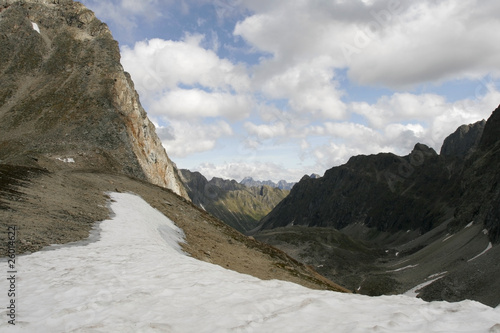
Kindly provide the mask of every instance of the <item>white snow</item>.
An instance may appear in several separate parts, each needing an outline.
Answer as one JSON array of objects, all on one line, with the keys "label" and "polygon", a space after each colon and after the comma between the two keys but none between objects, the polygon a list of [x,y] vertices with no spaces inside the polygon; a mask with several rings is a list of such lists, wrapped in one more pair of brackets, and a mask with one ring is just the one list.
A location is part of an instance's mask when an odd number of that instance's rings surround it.
[{"label": "white snow", "polygon": [[57,160],[67,163],[75,163],[74,159],[72,158],[57,158]]},{"label": "white snow", "polygon": [[0,331],[7,332],[272,332],[486,332],[500,323],[500,307],[492,308],[473,301],[465,301],[457,303],[435,302],[429,303],[402,295],[376,297],[311,290],[292,283],[274,280],[264,281],[191,258],[183,253],[178,243],[183,239],[183,232],[163,215],[137,196],[124,193],[111,193],[111,208],[116,216],[100,224],[101,234],[98,240],[85,246],[65,247],[18,257],[16,288],[16,326],[7,324],[6,307],[7,278],[0,279]]},{"label": "white snow", "polygon": [[420,290],[445,276],[443,275],[441,276],[440,276],[431,280],[429,280],[420,284],[413,288],[405,292],[404,295],[411,297],[417,297],[419,293]]},{"label": "white snow", "polygon": [[468,262],[472,261],[476,259],[484,254],[492,248],[492,243],[490,242],[485,250],[480,253],[474,257],[468,260]]},{"label": "white snow", "polygon": [[446,271],[442,272],[434,274],[433,274],[427,277],[427,279],[431,279],[445,274],[448,272]]},{"label": "white snow", "polygon": [[32,22],[31,21],[33,29],[40,34],[40,30],[38,25],[36,24],[38,23]]},{"label": "white snow", "polygon": [[444,239],[443,240],[442,242],[444,242],[454,236],[452,235],[454,234],[448,236]]},{"label": "white snow", "polygon": [[408,265],[404,267],[393,270],[387,271],[385,272],[396,272],[408,269],[413,268],[418,266],[418,264],[414,264],[416,265]]},{"label": "white snow", "polygon": [[471,227],[473,225],[474,221],[471,221],[470,223],[466,225],[464,229],[467,228]]}]

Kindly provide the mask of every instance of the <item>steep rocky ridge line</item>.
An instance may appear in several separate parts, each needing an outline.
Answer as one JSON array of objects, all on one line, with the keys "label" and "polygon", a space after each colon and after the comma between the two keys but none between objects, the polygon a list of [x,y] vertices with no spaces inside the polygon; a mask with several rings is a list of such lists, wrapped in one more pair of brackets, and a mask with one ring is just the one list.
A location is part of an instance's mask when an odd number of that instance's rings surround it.
[{"label": "steep rocky ridge line", "polygon": [[[171,189],[180,195],[188,197],[178,175],[176,167],[168,157],[154,128],[141,105],[130,76],[122,70],[118,45],[113,39],[107,26],[96,18],[94,14],[78,2],[59,0],[29,0],[23,1],[1,0],[0,5],[1,56],[0,74],[0,160],[12,164],[24,164],[54,170],[61,168],[86,169],[124,173]],[[40,33],[34,30],[32,22],[38,25]],[[73,161],[75,163],[64,163],[60,160]]]},{"label": "steep rocky ridge line", "polygon": [[460,126],[455,132],[447,137],[444,141],[440,151],[440,155],[445,156],[456,156],[465,158],[466,157],[477,149],[480,140],[487,120],[482,120],[473,124],[465,125]]}]

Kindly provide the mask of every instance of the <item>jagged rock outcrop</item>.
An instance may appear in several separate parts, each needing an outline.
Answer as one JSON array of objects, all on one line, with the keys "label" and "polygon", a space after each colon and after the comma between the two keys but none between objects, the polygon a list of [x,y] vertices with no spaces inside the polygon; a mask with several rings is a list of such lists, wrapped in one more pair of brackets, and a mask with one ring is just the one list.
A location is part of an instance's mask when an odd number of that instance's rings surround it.
[{"label": "jagged rock outcrop", "polygon": [[175,166],[168,157],[154,128],[141,105],[130,76],[122,69],[118,44],[112,37],[107,25],[98,20],[93,13],[81,4],[70,0],[1,0],[0,5],[0,135],[0,160],[5,163],[41,167],[51,170],[65,168],[118,172],[168,188],[180,195],[188,198]]},{"label": "jagged rock outcrop", "polygon": [[464,158],[474,151],[475,151],[478,145],[482,135],[486,122],[486,120],[482,120],[473,124],[460,126],[454,133],[450,135],[445,139],[443,144],[441,148],[440,155],[449,156],[456,156]]},{"label": "jagged rock outcrop", "polygon": [[192,202],[223,221],[237,230],[244,233],[256,227],[259,220],[273,209],[290,191],[283,190],[266,185],[250,187],[238,183],[234,180],[226,180],[215,177],[209,181],[200,173],[182,169],[181,171],[182,178]]}]

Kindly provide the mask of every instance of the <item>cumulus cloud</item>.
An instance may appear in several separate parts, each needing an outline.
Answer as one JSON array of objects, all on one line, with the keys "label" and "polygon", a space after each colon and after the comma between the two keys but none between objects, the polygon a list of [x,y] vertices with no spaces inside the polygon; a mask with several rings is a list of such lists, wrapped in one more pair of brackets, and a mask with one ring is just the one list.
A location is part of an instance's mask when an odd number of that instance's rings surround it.
[{"label": "cumulus cloud", "polygon": [[210,124],[193,123],[185,121],[172,121],[169,127],[160,127],[159,135],[165,148],[170,156],[180,158],[185,157],[191,154],[213,150],[216,146],[218,140],[226,136],[231,136],[233,131],[230,125],[224,121],[220,121]]},{"label": "cumulus cloud", "polygon": [[280,123],[268,125],[269,124],[256,125],[250,122],[246,122],[244,126],[248,134],[253,135],[262,140],[264,140],[286,135],[286,127],[284,123]]},{"label": "cumulus cloud", "polygon": [[292,2],[285,5],[277,1],[270,5],[254,4],[247,0],[245,4],[256,11],[255,15],[248,17],[236,26],[234,33],[243,38],[255,48],[272,54],[281,68],[287,68],[298,63],[306,63],[321,54],[329,58],[329,65],[338,68],[349,68],[350,79],[362,84],[383,85],[395,88],[403,88],[425,82],[482,76],[492,71],[498,72],[500,60],[496,46],[500,41],[500,35],[491,33],[500,29],[500,6],[496,0],[437,1],[425,0],[416,2],[405,0],[306,2]]},{"label": "cumulus cloud", "polygon": [[211,117],[224,117],[232,120],[244,118],[248,116],[253,106],[252,97],[247,93],[250,80],[245,65],[235,64],[226,59],[222,59],[212,50],[203,48],[200,44],[204,37],[203,35],[188,35],[181,41],[154,39],[136,43],[133,48],[127,47],[122,47],[122,63],[125,69],[131,73],[138,91],[150,114],[154,117],[166,116],[172,119],[189,119],[193,120]]},{"label": "cumulus cloud", "polygon": [[247,117],[251,112],[253,103],[251,97],[244,95],[236,95],[228,93],[218,92],[208,92],[198,89],[177,89],[167,92],[156,100],[150,102],[149,112],[155,115],[161,115],[166,116],[170,119],[188,119],[224,117],[232,120],[241,119]]},{"label": "cumulus cloud", "polygon": [[[500,93],[494,86],[487,86],[486,94],[453,102],[449,102],[442,96],[431,94],[418,95],[406,93],[396,93],[391,96],[383,96],[374,104],[365,103],[351,103],[350,108],[354,113],[362,114],[374,129],[384,130],[388,140],[393,140],[397,137],[393,134],[404,128],[414,134],[413,138],[431,146],[439,151],[441,145],[445,137],[455,131],[458,126],[475,122],[481,119],[486,119],[497,106],[500,100]],[[408,149],[408,145],[399,144],[399,152],[403,147]],[[409,140],[400,140],[404,142]]]},{"label": "cumulus cloud", "polygon": [[207,50],[200,45],[204,35],[188,35],[181,41],[155,39],[139,42],[132,48],[122,47],[122,63],[125,69],[130,72],[136,83],[136,87],[142,96],[150,97],[155,96],[167,89],[173,89],[181,84],[187,86],[200,86],[212,90],[218,90],[242,92],[248,88],[249,80],[245,66],[232,63],[228,60],[219,58],[213,50]]}]

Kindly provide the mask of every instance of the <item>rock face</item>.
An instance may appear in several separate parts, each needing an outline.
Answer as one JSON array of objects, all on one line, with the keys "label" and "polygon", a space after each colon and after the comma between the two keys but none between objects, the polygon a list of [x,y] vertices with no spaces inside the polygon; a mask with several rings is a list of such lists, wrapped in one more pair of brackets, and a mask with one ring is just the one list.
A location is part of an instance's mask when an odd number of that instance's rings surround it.
[{"label": "rock face", "polygon": [[458,128],[454,133],[450,135],[445,139],[443,144],[441,148],[440,155],[449,156],[456,156],[464,158],[472,152],[476,150],[482,135],[486,123],[485,119],[469,125],[463,125]]},{"label": "rock face", "polygon": [[492,114],[486,123],[477,150],[466,163],[466,164],[460,189],[463,193],[455,214],[454,226],[460,227],[469,222],[474,221],[479,224],[483,223],[489,234],[491,241],[495,243],[500,243],[500,145],[500,105]]},{"label": "rock face", "polygon": [[192,172],[188,170],[180,170],[184,184],[193,203],[220,219],[240,232],[244,233],[256,227],[260,219],[268,213],[284,198],[288,195],[289,191],[283,190],[266,185],[248,187],[239,183],[234,180],[226,180],[214,177],[209,182],[200,172]]},{"label": "rock face", "polygon": [[108,27],[96,18],[92,12],[79,3],[68,0],[27,0],[23,1],[1,0],[0,5],[0,59],[0,160],[5,163],[41,167],[51,170],[66,168],[123,173],[172,190],[179,195],[188,198],[175,166],[168,157],[151,123],[142,107],[129,74],[124,71],[121,65],[118,44],[112,37]]}]

